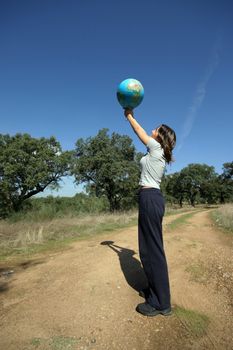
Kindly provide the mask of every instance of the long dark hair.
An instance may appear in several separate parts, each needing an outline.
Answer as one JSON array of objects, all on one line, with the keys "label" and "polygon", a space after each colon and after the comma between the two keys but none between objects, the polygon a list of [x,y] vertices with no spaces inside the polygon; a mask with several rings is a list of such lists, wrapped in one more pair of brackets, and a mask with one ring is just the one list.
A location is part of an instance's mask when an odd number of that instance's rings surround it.
[{"label": "long dark hair", "polygon": [[164,151],[164,156],[166,160],[167,163],[172,163],[170,162],[174,161],[172,154],[172,150],[173,150],[176,144],[176,135],[173,129],[172,129],[168,126],[164,124],[163,124],[156,130],[158,131],[158,135],[156,138],[157,140],[161,145]]}]

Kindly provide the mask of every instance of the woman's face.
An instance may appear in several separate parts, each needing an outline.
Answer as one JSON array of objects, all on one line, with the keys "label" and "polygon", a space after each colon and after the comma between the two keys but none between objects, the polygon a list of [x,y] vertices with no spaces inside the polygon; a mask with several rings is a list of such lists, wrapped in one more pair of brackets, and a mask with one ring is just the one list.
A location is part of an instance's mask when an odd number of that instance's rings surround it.
[{"label": "woman's face", "polygon": [[159,127],[155,128],[157,129],[152,130],[152,132],[151,137],[155,139],[157,139]]}]

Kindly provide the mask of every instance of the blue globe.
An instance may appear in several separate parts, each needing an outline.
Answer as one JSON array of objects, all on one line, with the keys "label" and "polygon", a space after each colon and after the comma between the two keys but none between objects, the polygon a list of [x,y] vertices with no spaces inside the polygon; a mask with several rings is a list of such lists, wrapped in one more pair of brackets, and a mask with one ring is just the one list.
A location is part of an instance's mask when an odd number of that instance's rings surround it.
[{"label": "blue globe", "polygon": [[117,92],[117,98],[121,106],[124,108],[134,109],[136,107],[142,102],[144,95],[144,89],[142,85],[139,81],[135,79],[130,78],[121,82],[118,87]]}]

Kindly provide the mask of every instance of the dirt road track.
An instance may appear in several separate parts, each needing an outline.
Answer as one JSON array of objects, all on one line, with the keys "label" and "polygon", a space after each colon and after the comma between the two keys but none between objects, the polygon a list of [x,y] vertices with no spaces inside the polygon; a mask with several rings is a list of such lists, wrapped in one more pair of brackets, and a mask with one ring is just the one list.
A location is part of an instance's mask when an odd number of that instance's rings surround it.
[{"label": "dirt road track", "polygon": [[[97,236],[86,241],[80,241],[73,244],[70,249],[61,253],[52,253],[24,263],[21,269],[16,269],[12,277],[0,276],[1,317],[0,322],[0,350],[68,350],[91,350],[120,349],[124,350],[185,349],[233,349],[232,331],[233,327],[233,284],[232,239],[214,229],[208,216],[208,211],[202,211],[194,214],[187,223],[174,230],[169,230],[167,224],[179,216],[166,217],[164,223],[164,240],[169,269],[173,309],[191,310],[206,316],[209,325],[201,332],[196,330],[195,325],[178,312],[169,317],[158,316],[154,318],[146,318],[135,311],[136,305],[144,300],[137,293],[145,284],[145,277],[139,261],[137,241],[137,228],[133,227],[129,229]],[[102,243],[107,241],[113,241],[112,245]]]}]

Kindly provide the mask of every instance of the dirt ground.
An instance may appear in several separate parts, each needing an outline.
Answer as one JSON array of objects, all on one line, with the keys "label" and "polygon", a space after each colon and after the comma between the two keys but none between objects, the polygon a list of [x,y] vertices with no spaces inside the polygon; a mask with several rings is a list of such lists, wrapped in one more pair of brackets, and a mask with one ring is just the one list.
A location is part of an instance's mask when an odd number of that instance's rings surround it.
[{"label": "dirt ground", "polygon": [[[173,310],[173,315],[168,317],[158,316],[149,318],[139,314],[134,310],[137,304],[144,301],[137,292],[147,284],[139,259],[137,240],[137,227],[100,235],[90,239],[73,243],[69,250],[37,256],[16,266],[3,266],[0,270],[0,350],[7,350],[95,350],[116,349],[120,350],[189,349],[233,349],[233,248],[233,241],[231,237],[215,229],[209,218],[209,210],[196,212],[185,224],[171,230],[167,224],[183,214],[166,217],[164,221],[164,241],[169,270]],[[15,272],[6,274],[10,269]]]}]

